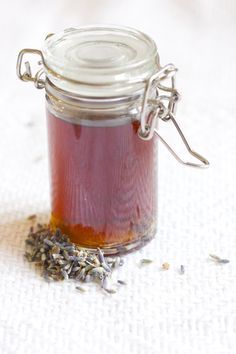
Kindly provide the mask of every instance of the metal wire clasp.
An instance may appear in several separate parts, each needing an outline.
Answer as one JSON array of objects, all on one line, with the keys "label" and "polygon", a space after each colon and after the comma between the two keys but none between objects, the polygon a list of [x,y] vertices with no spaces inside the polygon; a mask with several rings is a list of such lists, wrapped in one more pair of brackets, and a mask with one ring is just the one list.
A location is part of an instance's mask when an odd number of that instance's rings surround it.
[{"label": "metal wire clasp", "polygon": [[[175,68],[173,64],[168,64],[152,76],[150,78],[147,83],[143,101],[140,122],[139,135],[142,140],[148,140],[152,139],[154,134],[158,136],[160,140],[167,148],[176,159],[179,162],[184,165],[199,168],[205,168],[209,166],[208,160],[198,153],[192,150],[186,139],[175,118],[176,109],[180,96],[175,87],[175,77],[177,69]],[[164,121],[171,121],[174,125],[189,153],[195,158],[202,163],[187,162],[183,161],[165,140],[161,136],[156,128],[158,118]],[[171,79],[171,87],[163,86],[161,82],[167,78]],[[156,91],[156,98],[150,98],[150,93],[154,87]],[[165,93],[169,93],[169,95],[165,94],[160,94],[161,90]]]},{"label": "metal wire clasp", "polygon": [[40,56],[40,60],[38,61],[38,65],[41,66],[43,62],[43,59],[41,51],[36,49],[25,49],[21,50],[18,56],[16,69],[17,73],[17,76],[23,81],[29,81],[34,83],[35,87],[39,89],[43,89],[45,86],[45,81],[46,80],[42,79],[42,75],[44,75],[44,71],[42,67],[38,70],[34,76],[33,77],[30,64],[27,60],[24,64],[25,64],[25,70],[26,71],[22,72],[23,59],[26,53],[27,54],[35,54],[39,56]]}]

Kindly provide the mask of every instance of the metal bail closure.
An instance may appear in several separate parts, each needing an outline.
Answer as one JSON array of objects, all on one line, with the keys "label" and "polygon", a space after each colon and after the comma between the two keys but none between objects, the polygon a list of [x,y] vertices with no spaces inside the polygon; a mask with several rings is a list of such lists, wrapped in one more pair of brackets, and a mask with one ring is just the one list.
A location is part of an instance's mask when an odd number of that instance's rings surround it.
[{"label": "metal bail closure", "polygon": [[45,80],[41,78],[44,74],[44,71],[42,67],[38,70],[34,76],[33,77],[30,64],[27,60],[24,64],[25,64],[25,70],[26,71],[22,72],[23,59],[26,53],[27,54],[35,54],[39,56],[40,56],[40,60],[38,61],[38,65],[41,66],[43,62],[42,52],[40,50],[34,49],[25,49],[21,50],[18,56],[16,69],[17,73],[17,76],[23,81],[29,81],[34,83],[35,87],[39,89],[43,89],[45,86]]},{"label": "metal bail closure", "polygon": [[[148,140],[152,139],[154,134],[158,136],[160,140],[172,154],[178,162],[184,165],[197,168],[207,168],[209,164],[208,160],[198,153],[192,150],[175,119],[176,106],[180,96],[175,87],[175,75],[177,70],[172,64],[168,64],[150,78],[147,83],[143,101],[139,132],[139,137],[143,140]],[[156,125],[158,117],[159,118],[164,121],[172,121],[184,144],[190,155],[191,155],[202,163],[187,162],[181,159],[171,147],[162,137],[157,130]],[[163,86],[161,82],[169,77],[171,80],[171,87]],[[153,87],[156,89],[156,96],[153,100],[148,98],[150,92]],[[171,94],[169,95],[159,95],[160,90]],[[151,111],[147,115],[147,107],[151,107]]]},{"label": "metal bail closure", "polygon": [[192,167],[201,168],[207,168],[209,165],[209,161],[201,155],[193,150],[192,150],[185,137],[182,131],[176,121],[173,115],[170,112],[169,117],[170,119],[173,123],[181,138],[189,153],[195,158],[200,161],[201,161],[201,163],[187,162],[183,161],[175,152],[170,146],[161,136],[158,132],[157,129],[154,129],[154,133],[158,136],[160,140],[166,147],[171,153],[179,163]]}]

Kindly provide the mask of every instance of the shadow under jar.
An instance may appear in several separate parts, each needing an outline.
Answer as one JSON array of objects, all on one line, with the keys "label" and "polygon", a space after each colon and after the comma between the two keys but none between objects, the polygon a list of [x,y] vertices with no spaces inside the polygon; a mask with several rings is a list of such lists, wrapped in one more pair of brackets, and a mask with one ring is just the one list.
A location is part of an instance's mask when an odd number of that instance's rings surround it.
[{"label": "shadow under jar", "polygon": [[[171,63],[161,69],[155,41],[141,32],[129,28],[110,26],[88,26],[47,35],[42,51],[34,49],[25,49],[20,52],[17,65],[17,73],[21,80],[34,82],[35,86],[46,90],[46,100],[51,188],[51,216],[50,223],[53,228],[59,228],[69,236],[71,240],[83,248],[92,249],[102,248],[105,254],[114,254],[125,253],[142,246],[155,236],[157,221],[157,135],[180,162],[184,163],[156,131],[157,119],[172,120],[190,153],[207,165],[207,160],[191,150],[178,126],[173,116],[178,96],[174,83],[175,68]],[[26,71],[21,73],[23,57],[29,54],[40,55],[40,69],[33,77],[30,63],[25,61]],[[161,84],[166,78],[171,80],[170,88]]]}]

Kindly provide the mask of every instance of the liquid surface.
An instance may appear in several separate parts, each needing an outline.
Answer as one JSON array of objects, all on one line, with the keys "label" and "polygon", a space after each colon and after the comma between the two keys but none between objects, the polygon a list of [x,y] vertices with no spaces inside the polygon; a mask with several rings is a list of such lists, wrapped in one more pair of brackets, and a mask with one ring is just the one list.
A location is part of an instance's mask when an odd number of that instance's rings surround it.
[{"label": "liquid surface", "polygon": [[48,113],[47,117],[48,121],[49,149],[51,180],[51,207],[52,213],[51,222],[52,226],[61,228],[63,232],[68,233],[72,241],[84,247],[90,248],[99,247],[106,248],[129,244],[143,238],[152,236],[155,231],[156,219],[156,143],[154,139],[150,141],[142,141],[137,134],[139,125],[138,121],[112,127],[88,126],[75,124],[65,121]]}]

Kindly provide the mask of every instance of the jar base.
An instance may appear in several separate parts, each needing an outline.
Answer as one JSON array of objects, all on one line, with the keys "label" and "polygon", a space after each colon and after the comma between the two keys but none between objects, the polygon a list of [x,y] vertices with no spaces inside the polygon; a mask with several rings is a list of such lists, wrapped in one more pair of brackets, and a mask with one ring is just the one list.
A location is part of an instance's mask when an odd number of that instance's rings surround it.
[{"label": "jar base", "polygon": [[[148,228],[142,233],[144,234],[135,235],[131,238],[126,236],[126,242],[124,237],[122,243],[120,237],[120,242],[107,242],[105,243],[103,238],[96,238],[96,242],[92,243],[88,236],[91,234],[87,233],[87,236],[85,232],[88,232],[88,228],[79,227],[79,230],[63,222],[58,218],[51,214],[50,223],[50,227],[53,229],[59,228],[62,232],[69,236],[71,242],[78,246],[80,249],[85,250],[92,252],[96,252],[99,247],[102,250],[105,256],[113,256],[125,254],[132,252],[141,248],[144,246],[155,237],[157,224],[156,225],[156,221],[151,222]],[[84,237],[75,237],[78,235],[82,236],[82,233]],[[94,231],[92,230],[92,235],[94,237]]]},{"label": "jar base", "polygon": [[[130,253],[139,249],[143,247],[152,240],[154,239],[157,230],[153,230],[153,232],[138,239],[132,241],[128,243],[120,245],[113,245],[100,247],[105,256],[113,256],[124,255]],[[91,252],[96,252],[98,248],[86,247],[77,243],[76,244],[77,246],[82,249]]]}]

